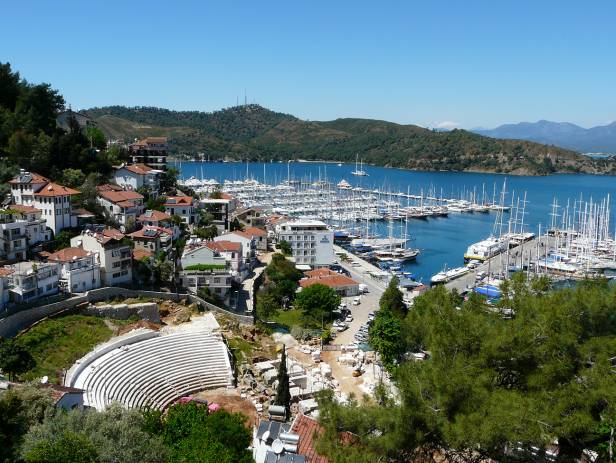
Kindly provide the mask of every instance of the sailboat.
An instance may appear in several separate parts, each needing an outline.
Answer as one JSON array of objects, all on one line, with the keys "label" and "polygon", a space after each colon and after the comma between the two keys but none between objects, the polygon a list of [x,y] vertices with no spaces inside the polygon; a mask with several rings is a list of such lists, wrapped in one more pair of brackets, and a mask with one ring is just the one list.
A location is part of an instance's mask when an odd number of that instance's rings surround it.
[{"label": "sailboat", "polygon": [[356,164],[355,171],[352,171],[351,174],[357,176],[368,176],[368,173],[363,170],[363,158],[361,161],[358,168],[358,155],[356,155]]}]

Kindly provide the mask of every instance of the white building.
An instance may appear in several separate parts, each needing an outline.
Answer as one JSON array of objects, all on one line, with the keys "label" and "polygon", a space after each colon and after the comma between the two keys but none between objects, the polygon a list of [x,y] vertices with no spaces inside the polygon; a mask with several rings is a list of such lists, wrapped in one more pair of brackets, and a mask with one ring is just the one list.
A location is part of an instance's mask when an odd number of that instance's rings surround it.
[{"label": "white building", "polygon": [[115,170],[113,180],[117,185],[129,190],[136,190],[143,187],[147,188],[155,198],[158,194],[160,189],[160,177],[164,172],[161,170],[155,169],[144,164],[133,164],[131,165],[123,165],[116,169]]},{"label": "white building", "polygon": [[97,201],[103,208],[108,215],[124,230],[127,228],[133,229],[137,222],[137,218],[143,213],[145,208],[143,203],[144,197],[135,191],[127,190],[111,185],[102,185],[96,188],[98,193]]},{"label": "white building", "polygon": [[42,210],[33,207],[17,204],[9,206],[11,211],[14,211],[14,217],[19,221],[24,221],[26,226],[26,233],[29,247],[30,246],[51,240],[51,234],[46,225],[46,220],[42,218]]},{"label": "white building", "polygon": [[56,263],[33,262],[29,261],[14,264],[9,268],[13,271],[9,276],[9,283],[10,299],[15,302],[28,302],[36,300],[40,298],[57,294],[59,291],[59,265]]},{"label": "white building", "polygon": [[187,224],[194,224],[196,220],[197,214],[196,201],[191,196],[168,196],[164,205],[166,213],[170,215],[176,215],[180,216],[183,222]]},{"label": "white building", "polygon": [[48,262],[54,262],[60,265],[60,273],[59,286],[62,291],[73,293],[84,292],[101,287],[100,268],[97,254],[79,247],[70,247],[58,251],[48,256]]},{"label": "white building", "polygon": [[7,267],[0,267],[0,312],[4,311],[8,304],[10,299],[9,290],[9,277],[13,272],[13,270]]},{"label": "white building", "polygon": [[181,263],[182,269],[180,273],[180,282],[183,287],[193,294],[197,294],[200,289],[205,287],[209,288],[210,292],[223,299],[227,298],[232,284],[233,276],[227,259],[218,252],[207,245],[200,245],[198,246],[185,249],[181,259]]},{"label": "white building", "polygon": [[275,229],[278,241],[284,240],[290,243],[295,262],[299,265],[309,265],[313,267],[319,267],[328,266],[332,264],[334,260],[333,243],[333,232],[324,222],[316,220],[295,220],[293,221],[288,221],[277,224]]},{"label": "white building", "polygon": [[9,261],[22,260],[26,259],[27,244],[26,225],[25,221],[16,221],[10,210],[0,211],[0,259]]},{"label": "white building", "polygon": [[256,244],[253,236],[238,230],[214,238],[214,242],[221,242],[226,241],[241,244],[242,260],[243,267],[247,269],[251,269],[255,255]]},{"label": "white building", "polygon": [[55,183],[38,174],[27,172],[22,169],[19,175],[9,181],[13,203],[34,207],[42,212],[42,217],[46,222],[47,225],[55,235],[65,228],[75,227],[77,224],[77,216],[73,214],[71,206],[71,197],[80,194],[79,191]]},{"label": "white building", "polygon": [[93,252],[98,254],[98,260],[100,264],[100,276],[103,286],[114,286],[130,284],[132,280],[132,252],[130,241],[124,239],[126,235],[115,229],[98,225],[88,227],[79,235],[71,239],[71,247],[81,247],[85,250]]}]

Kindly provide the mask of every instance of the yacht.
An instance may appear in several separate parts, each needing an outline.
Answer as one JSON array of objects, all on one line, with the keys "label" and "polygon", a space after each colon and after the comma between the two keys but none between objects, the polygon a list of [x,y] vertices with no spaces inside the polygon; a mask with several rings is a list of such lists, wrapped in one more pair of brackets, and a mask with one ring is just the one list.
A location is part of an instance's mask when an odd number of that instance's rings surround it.
[{"label": "yacht", "polygon": [[484,261],[501,253],[507,250],[508,244],[506,240],[502,239],[498,239],[494,237],[489,238],[470,245],[464,255],[465,262],[472,260]]},{"label": "yacht", "polygon": [[439,284],[443,284],[460,277],[464,275],[470,271],[470,269],[466,267],[458,267],[448,270],[444,270],[432,276],[431,280],[431,284],[434,285]]},{"label": "yacht", "polygon": [[358,168],[358,154],[356,157],[356,164],[355,171],[351,172],[352,175],[359,176],[368,176],[368,174],[367,172],[363,170],[363,159],[360,163]]}]

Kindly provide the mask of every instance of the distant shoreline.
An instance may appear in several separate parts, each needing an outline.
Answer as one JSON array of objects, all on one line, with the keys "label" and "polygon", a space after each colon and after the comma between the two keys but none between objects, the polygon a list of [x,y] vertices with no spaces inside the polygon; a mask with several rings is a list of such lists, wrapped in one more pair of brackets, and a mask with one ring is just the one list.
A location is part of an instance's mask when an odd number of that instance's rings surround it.
[{"label": "distant shoreline", "polygon": [[[411,168],[386,165],[381,165],[364,163],[364,165],[388,169],[397,169],[412,172],[457,173],[492,174],[493,175],[508,175],[518,177],[548,177],[554,175],[593,175],[605,177],[606,176],[615,176],[616,174],[591,172],[554,172],[547,174],[536,174],[521,172],[500,172],[478,169],[456,170],[415,169]],[[352,166],[354,163],[328,160],[299,160],[293,159],[284,161],[247,161],[251,164],[285,164],[289,163],[310,164],[338,164]],[[226,161],[220,160],[213,160],[179,159],[172,157],[168,157],[168,162],[180,163],[181,162],[218,164],[246,164],[246,161],[230,160]]]}]

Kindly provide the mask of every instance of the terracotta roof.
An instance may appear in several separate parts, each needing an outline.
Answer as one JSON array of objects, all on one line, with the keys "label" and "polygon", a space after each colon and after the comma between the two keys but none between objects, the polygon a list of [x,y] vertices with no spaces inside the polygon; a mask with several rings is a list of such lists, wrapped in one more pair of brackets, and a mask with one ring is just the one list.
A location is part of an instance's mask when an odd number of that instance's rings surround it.
[{"label": "terracotta roof", "polygon": [[140,215],[137,220],[141,222],[153,221],[154,222],[166,221],[171,219],[171,215],[167,214],[164,212],[156,210],[147,210],[144,214]]},{"label": "terracotta roof", "polygon": [[41,212],[41,210],[30,206],[18,204],[13,204],[8,206],[8,209],[17,211],[23,213],[34,213]]},{"label": "terracotta roof", "polygon": [[235,235],[243,237],[247,239],[252,240],[253,239],[253,235],[250,234],[240,230],[236,230],[230,233]]},{"label": "terracotta roof", "polygon": [[21,173],[9,181],[9,183],[14,184],[26,183],[29,184],[35,184],[48,183],[49,179],[38,174],[33,172],[26,174],[21,174]]},{"label": "terracotta roof", "polygon": [[42,387],[50,389],[52,398],[56,404],[64,395],[71,393],[83,394],[84,390],[67,386],[60,385],[56,384],[49,383],[46,385],[42,385]]},{"label": "terracotta roof", "polygon": [[223,192],[221,192],[220,195],[220,199],[224,199],[229,200],[234,199],[234,196],[231,195],[227,193]]},{"label": "terracotta roof", "polygon": [[80,194],[80,191],[51,182],[49,182],[38,192],[33,194],[36,196],[49,197],[72,195]]},{"label": "terracotta roof", "polygon": [[241,243],[234,242],[223,240],[218,241],[210,241],[205,244],[206,247],[215,251],[222,252],[227,252],[231,251],[240,252],[241,250]]},{"label": "terracotta roof", "polygon": [[193,202],[193,198],[189,196],[170,196],[166,198],[165,206],[173,207],[176,206],[187,205],[191,205]]},{"label": "terracotta roof", "polygon": [[137,163],[139,164],[135,164],[123,166],[125,169],[133,173],[141,175],[145,175],[154,170],[156,169],[154,169],[146,165],[147,164]]},{"label": "terracotta roof", "polygon": [[327,268],[318,268],[320,269],[316,269],[304,272],[305,275],[310,278],[322,277],[324,276],[339,275],[338,273],[331,270]]},{"label": "terracotta roof", "polygon": [[308,462],[313,463],[329,463],[329,460],[319,455],[315,449],[315,441],[318,435],[322,434],[323,430],[317,421],[304,415],[298,415],[294,421],[291,430],[291,432],[299,436],[299,441],[297,451],[298,454],[306,457]]},{"label": "terracotta roof", "polygon": [[147,250],[141,249],[134,249],[132,253],[133,260],[141,260],[144,258],[149,258],[153,256],[153,252]]},{"label": "terracotta roof", "polygon": [[319,277],[309,278],[303,279],[299,281],[300,285],[302,288],[316,284],[322,284],[329,287],[334,288],[345,286],[359,285],[359,283],[352,279],[344,275],[335,274],[337,275],[331,275]]},{"label": "terracotta roof", "polygon": [[167,143],[167,138],[165,137],[147,137],[141,141],[149,143]]},{"label": "terracotta roof", "polygon": [[256,236],[267,236],[267,232],[263,229],[255,227],[247,227],[249,228],[245,228],[244,232],[251,235]]},{"label": "terracotta roof", "polygon": [[[124,201],[132,201],[141,199],[145,198],[142,195],[134,191],[127,190],[115,191],[108,191],[104,190],[102,191],[98,191],[98,195],[103,198],[111,202],[116,203],[120,203]],[[132,202],[125,207],[129,207],[133,205]]]},{"label": "terracotta roof", "polygon": [[105,191],[123,191],[124,189],[123,187],[113,184],[101,184],[96,187],[96,188],[98,192]]},{"label": "terracotta roof", "polygon": [[123,233],[116,229],[108,227],[110,228],[106,228],[100,232],[93,232],[92,235],[96,238],[98,242],[104,245],[105,244],[112,240],[116,240],[118,241],[122,240],[125,236]]},{"label": "terracotta roof", "polygon": [[70,248],[65,248],[58,251],[49,255],[47,259],[50,261],[59,262],[69,262],[73,260],[82,258],[91,255],[91,253],[79,247],[68,247]]},{"label": "terracotta roof", "polygon": [[0,267],[0,277],[5,277],[13,273],[14,272],[12,269],[4,267]]},{"label": "terracotta roof", "polygon": [[169,235],[173,235],[173,231],[171,229],[155,226],[146,226],[128,235],[132,238],[141,238],[152,239],[156,238],[160,236],[164,233]]}]

